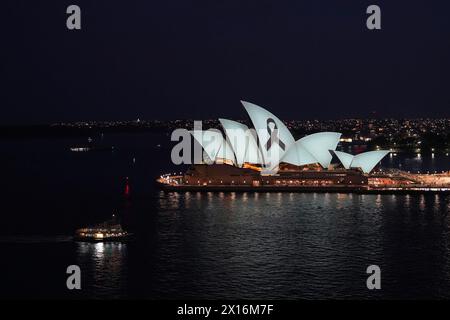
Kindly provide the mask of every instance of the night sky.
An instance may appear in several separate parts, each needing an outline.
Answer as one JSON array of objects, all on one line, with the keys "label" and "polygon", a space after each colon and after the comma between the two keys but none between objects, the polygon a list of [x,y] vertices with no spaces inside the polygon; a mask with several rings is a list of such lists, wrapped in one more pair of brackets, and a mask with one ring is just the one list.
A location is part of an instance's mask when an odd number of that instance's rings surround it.
[{"label": "night sky", "polygon": [[[1,2],[0,27],[0,73],[3,80],[0,89],[1,125],[49,123],[58,121],[156,119],[205,119],[222,117],[242,119],[246,116],[239,100],[243,99],[267,108],[283,119],[335,119],[370,116],[372,111],[377,111],[377,117],[450,117],[450,1],[363,1],[299,0],[291,1],[201,0],[127,1],[101,0],[53,0],[37,1],[7,0]],[[82,12],[82,31],[69,31],[66,27],[66,7],[71,4],[80,5]],[[382,12],[382,30],[369,31],[366,27],[366,7],[371,4],[379,4]]]}]

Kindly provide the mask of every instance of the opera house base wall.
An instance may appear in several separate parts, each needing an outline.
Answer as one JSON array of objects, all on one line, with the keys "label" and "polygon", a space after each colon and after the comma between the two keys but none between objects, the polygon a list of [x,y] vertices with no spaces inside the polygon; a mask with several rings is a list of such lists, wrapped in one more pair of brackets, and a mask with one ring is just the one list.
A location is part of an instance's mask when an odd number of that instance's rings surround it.
[{"label": "opera house base wall", "polygon": [[379,195],[380,194],[407,194],[411,195],[418,194],[450,194],[450,187],[446,188],[422,187],[385,188],[383,187],[351,186],[328,186],[324,187],[312,186],[260,186],[256,187],[244,185],[237,186],[233,185],[174,185],[160,184],[161,190],[169,192],[275,192],[310,193],[344,193],[367,194]]},{"label": "opera house base wall", "polygon": [[238,185],[240,186],[224,185],[210,185],[206,186],[200,185],[181,185],[177,186],[167,185],[162,185],[162,189],[166,191],[176,191],[209,192],[295,192],[304,193],[313,192],[317,193],[322,192],[347,193],[363,192],[366,188],[361,186],[329,186],[325,188],[314,186],[261,186],[257,187]]},{"label": "opera house base wall", "polygon": [[238,168],[230,165],[214,164],[212,165],[195,165],[190,169],[186,173],[178,183],[182,185],[201,185],[205,186],[209,185],[216,186],[241,186],[264,187],[270,186],[281,187],[319,187],[332,186],[341,187],[368,186],[368,179],[362,172],[355,170],[304,170],[300,167],[296,170],[279,170],[277,174],[271,175],[261,175],[260,171],[247,168]]},{"label": "opera house base wall", "polygon": [[290,166],[280,170],[276,175],[261,175],[260,171],[248,168],[241,168],[224,164],[214,164],[210,165],[203,164],[192,166],[184,175],[172,176],[166,175],[157,180],[160,187],[167,191],[192,191],[255,192],[324,192],[347,193],[378,194],[395,194],[434,193],[450,193],[450,184],[441,184],[443,177],[435,178],[434,183],[426,183],[420,180],[418,175],[401,172],[393,174],[364,174],[361,170],[349,169],[315,170],[314,169]]}]

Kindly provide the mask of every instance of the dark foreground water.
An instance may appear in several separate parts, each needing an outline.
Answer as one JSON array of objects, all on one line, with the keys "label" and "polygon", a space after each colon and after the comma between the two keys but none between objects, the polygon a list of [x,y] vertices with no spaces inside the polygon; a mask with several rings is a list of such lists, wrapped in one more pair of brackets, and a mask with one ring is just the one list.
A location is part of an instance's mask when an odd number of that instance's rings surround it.
[{"label": "dark foreground water", "polygon": [[[439,195],[416,196],[400,195],[382,195],[273,193],[163,193],[153,186],[154,176],[175,170],[170,163],[169,137],[154,134],[93,137],[96,142],[115,146],[115,152],[104,151],[81,153],[68,152],[68,147],[85,142],[85,138],[64,139],[8,140],[0,141],[2,175],[0,213],[1,217],[0,244],[0,297],[46,297],[127,298],[229,298],[337,299],[363,298],[450,298],[450,197]],[[75,243],[70,238],[75,228],[108,219],[113,212],[122,216],[124,222],[136,235],[135,241],[128,243]],[[419,158],[402,156],[385,159],[383,166],[400,166],[404,169],[437,171],[450,169],[449,157],[436,155]],[[82,291],[75,292],[66,290],[66,267],[73,264],[80,265],[82,272]],[[372,264],[380,265],[382,273],[382,289],[375,292],[366,289],[366,267]],[[131,194],[128,198],[123,196],[125,177],[129,177]]]}]

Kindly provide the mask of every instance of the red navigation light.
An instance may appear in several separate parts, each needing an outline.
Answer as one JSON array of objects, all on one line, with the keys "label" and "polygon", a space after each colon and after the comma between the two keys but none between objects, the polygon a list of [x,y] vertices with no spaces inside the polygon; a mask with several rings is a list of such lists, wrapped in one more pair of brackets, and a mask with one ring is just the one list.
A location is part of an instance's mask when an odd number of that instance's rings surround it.
[{"label": "red navigation light", "polygon": [[124,194],[127,196],[130,194],[130,190],[129,181],[128,177],[126,177],[126,182]]}]

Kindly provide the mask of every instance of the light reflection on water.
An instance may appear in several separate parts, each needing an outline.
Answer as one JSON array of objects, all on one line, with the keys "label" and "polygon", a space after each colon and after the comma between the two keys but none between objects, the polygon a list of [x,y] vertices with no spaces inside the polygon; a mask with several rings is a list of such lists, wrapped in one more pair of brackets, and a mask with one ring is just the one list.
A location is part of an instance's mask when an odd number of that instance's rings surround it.
[{"label": "light reflection on water", "polygon": [[[141,215],[136,240],[128,243],[74,243],[69,241],[35,244],[39,239],[33,239],[33,246],[41,246],[57,259],[49,260],[47,267],[66,256],[55,270],[63,270],[70,264],[78,264],[82,271],[82,297],[101,298],[127,297],[184,299],[221,298],[236,299],[305,298],[450,298],[450,195],[389,195],[317,193],[228,193],[164,193],[158,192],[144,200],[154,205],[136,209]],[[378,264],[382,270],[382,291],[373,292],[366,289],[366,267],[371,264]],[[60,288],[62,282],[57,281],[53,286]],[[26,257],[32,253],[24,252],[21,256]]]},{"label": "light reflection on water", "polygon": [[[378,297],[411,298],[450,297],[450,239],[449,228],[450,196],[408,195],[385,196],[352,194],[248,193],[166,193],[153,190],[149,185],[149,178],[170,171],[170,153],[156,157],[147,147],[151,140],[158,143],[166,141],[167,136],[137,136],[135,147],[130,148],[130,137],[118,137],[119,141],[109,141],[121,151],[77,154],[67,153],[67,146],[79,143],[78,139],[3,142],[5,156],[1,160],[5,168],[2,195],[10,201],[3,201],[2,231],[10,232],[0,239],[3,252],[15,259],[4,259],[0,265],[2,274],[15,275],[10,271],[24,266],[7,288],[7,296],[23,278],[31,262],[38,261],[42,279],[27,289],[43,292],[42,283],[52,282],[48,293],[67,294],[63,270],[70,264],[79,264],[82,269],[83,295],[95,297],[194,298],[369,298]],[[104,220],[121,205],[122,183],[125,173],[132,182],[132,215],[138,237],[136,241],[125,244],[102,244],[74,243],[66,238],[55,241],[57,234],[71,235],[75,228]],[[414,171],[436,171],[449,170],[449,156],[399,155],[382,161],[382,166]],[[365,286],[367,264],[381,265],[383,281],[381,292],[368,292]],[[38,229],[48,237],[16,238],[16,234],[33,234]],[[140,160],[130,170],[130,152]]]},{"label": "light reflection on water", "polygon": [[405,194],[404,206],[406,210],[410,209],[411,196],[408,193],[406,196]]},{"label": "light reflection on water", "polygon": [[89,283],[93,285],[83,289],[87,291],[87,295],[91,295],[95,298],[118,297],[122,295],[126,291],[127,271],[126,262],[127,264],[127,244],[119,242],[101,242],[97,243],[83,242],[77,242],[77,263],[80,267],[82,271],[82,277],[84,284]]},{"label": "light reflection on water", "polygon": [[[149,264],[165,265],[164,273],[153,279],[150,296],[156,294],[171,297],[279,298],[345,298],[394,297],[401,298],[439,296],[449,297],[450,289],[449,269],[448,224],[448,196],[422,195],[371,195],[320,193],[266,193],[212,192],[195,198],[196,203],[187,208],[186,203],[191,202],[189,194],[179,193],[177,209],[171,201],[160,201],[156,213],[158,240],[155,245],[158,250],[158,259]],[[365,285],[365,267],[373,263],[381,265],[385,281],[382,292],[368,294]],[[166,215],[165,211],[174,211],[177,215]],[[407,279],[417,279],[415,286]],[[171,199],[171,194],[167,193],[166,198]]]},{"label": "light reflection on water", "polygon": [[419,207],[421,212],[423,212],[425,209],[426,208],[425,197],[422,193],[420,196],[420,198]]},{"label": "light reflection on water", "polygon": [[434,197],[434,206],[433,206],[435,214],[436,213],[438,213],[440,208],[441,203],[440,199],[440,195],[438,194],[437,193]]}]

